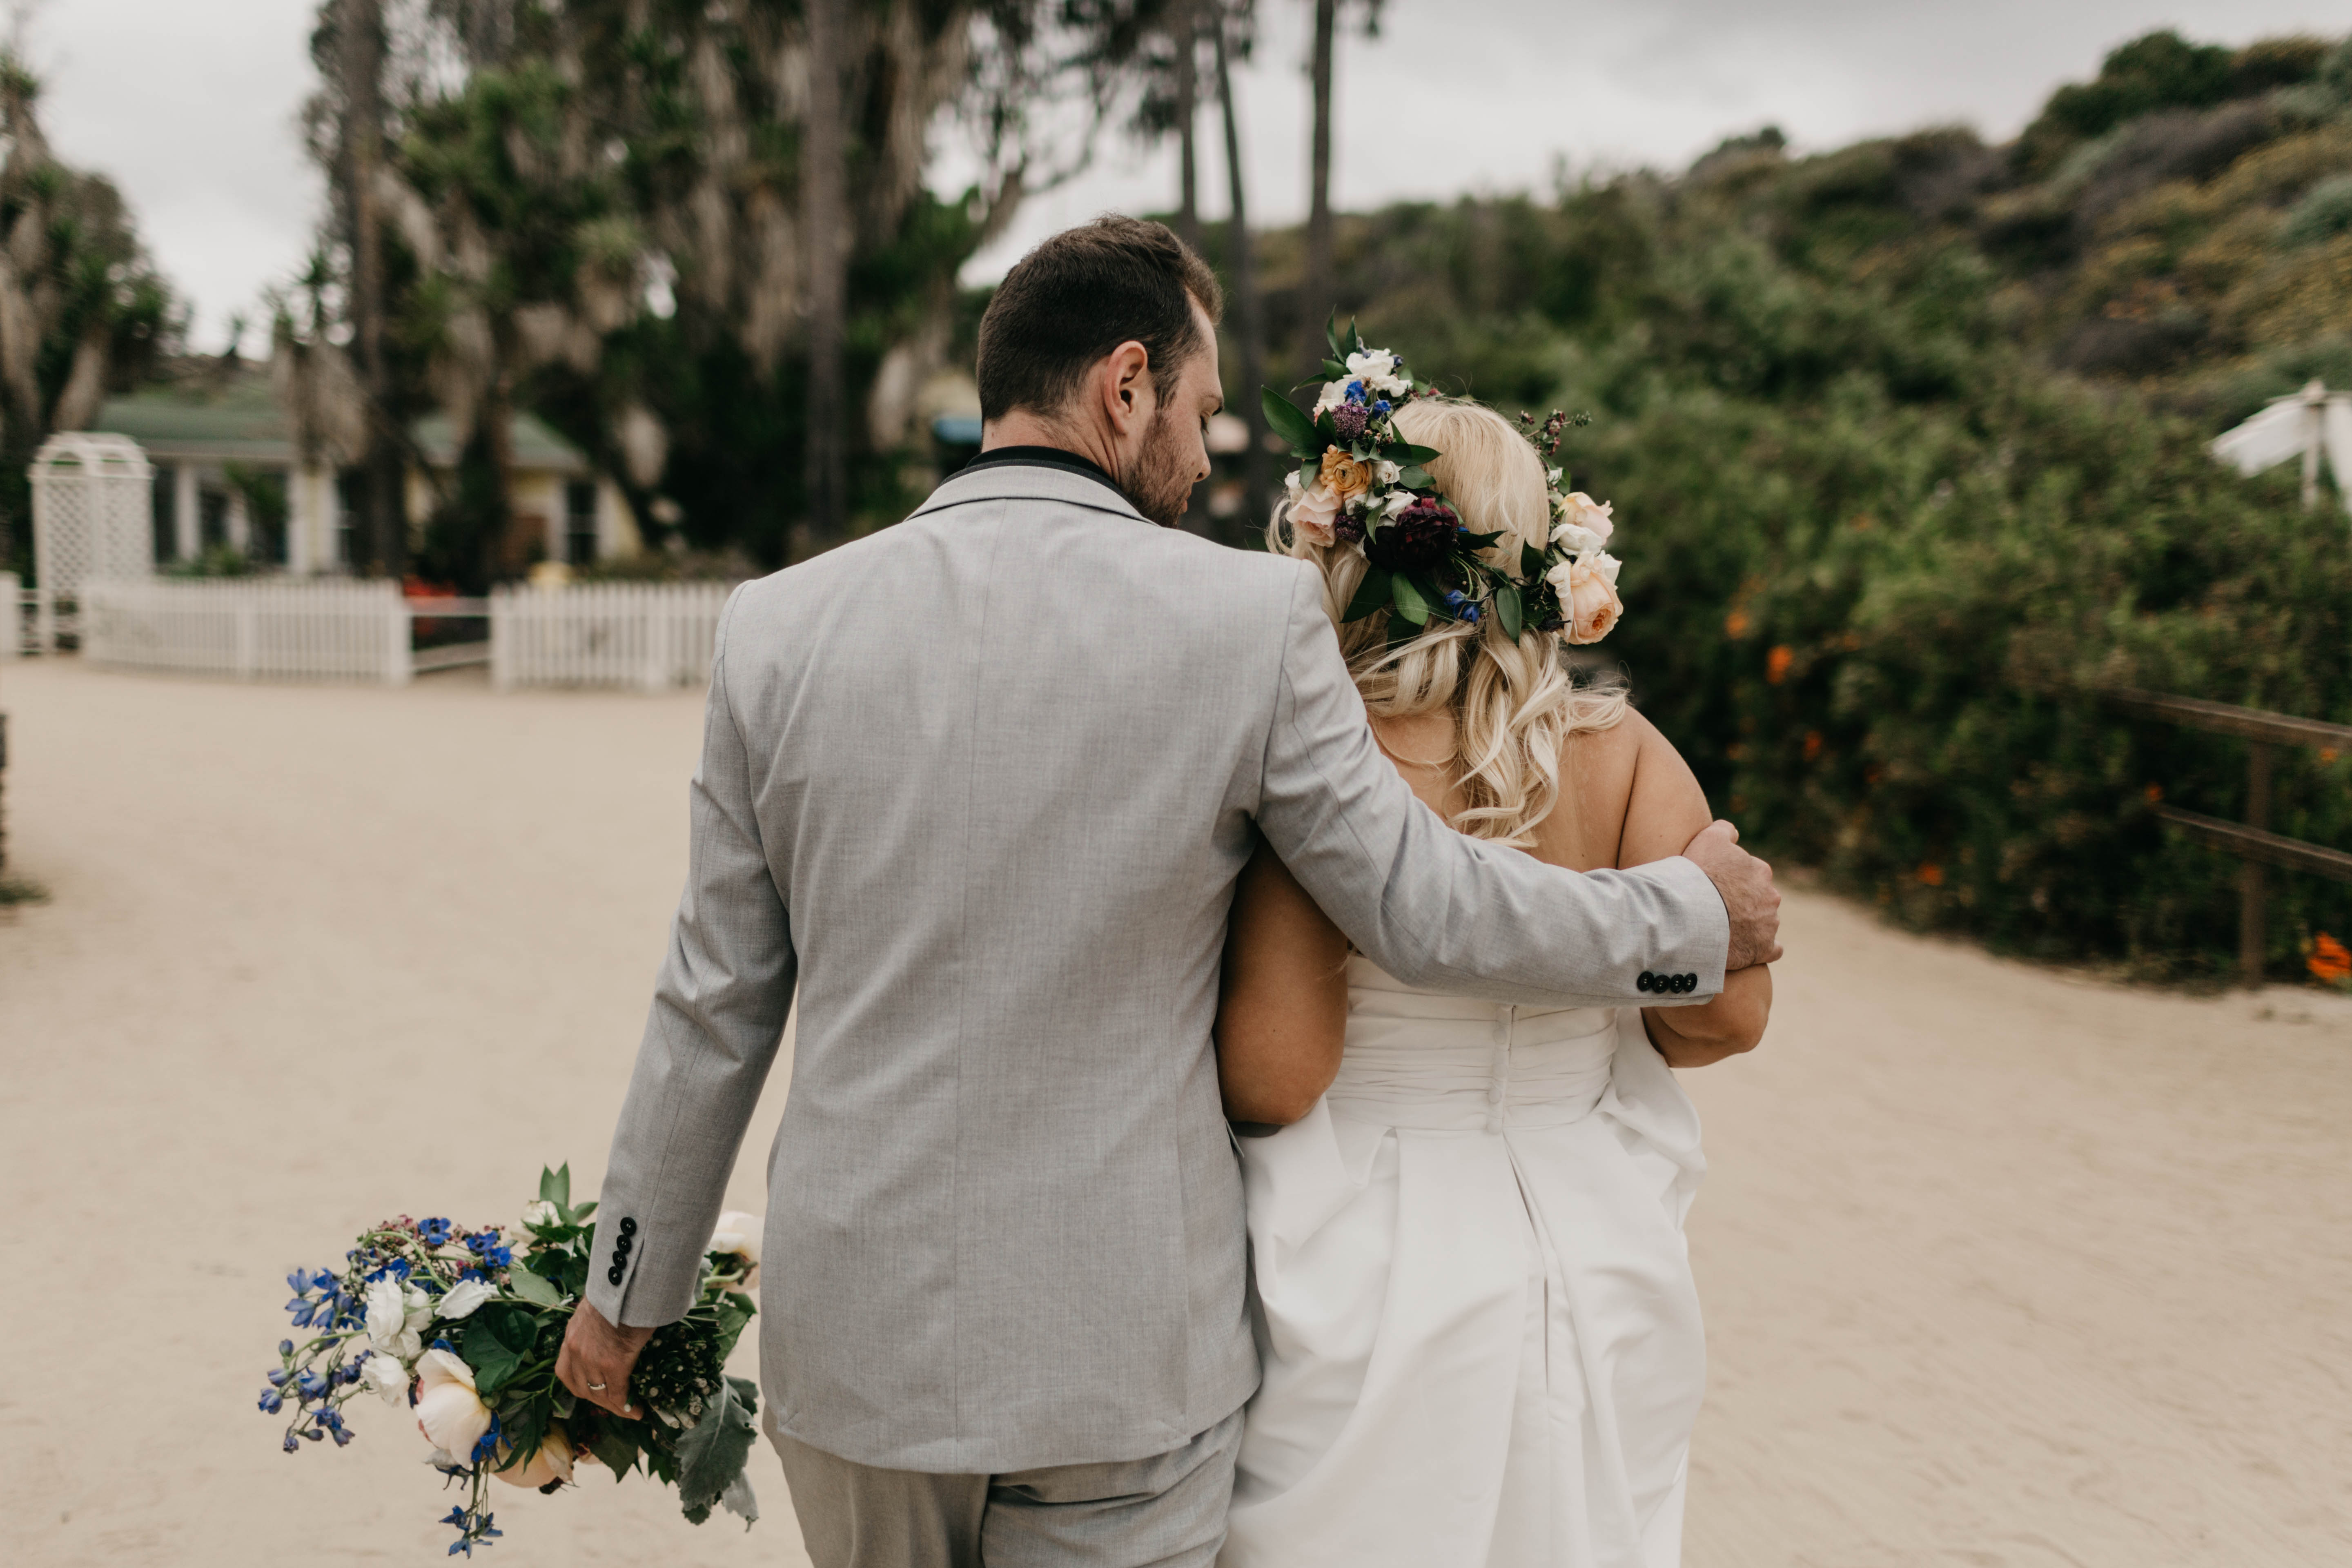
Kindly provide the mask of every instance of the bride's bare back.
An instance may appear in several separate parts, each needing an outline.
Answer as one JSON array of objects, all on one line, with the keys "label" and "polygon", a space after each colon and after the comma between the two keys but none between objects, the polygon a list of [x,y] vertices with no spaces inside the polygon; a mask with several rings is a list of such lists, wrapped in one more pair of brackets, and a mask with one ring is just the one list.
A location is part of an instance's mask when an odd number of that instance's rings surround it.
[{"label": "bride's bare back", "polygon": [[[1241,1121],[1286,1123],[1306,1114],[1337,1071],[1347,1015],[1346,939],[1263,845],[1241,878],[1230,923],[1217,1026],[1220,1071],[1229,1115]],[[1562,746],[1560,800],[1537,829],[1530,855],[1549,864],[1580,871],[1633,867],[1676,856],[1712,819],[1704,794],[1683,757],[1647,720],[1630,709],[1617,725],[1573,733]],[[1753,1047],[1763,1033],[1772,996],[1769,967],[1759,966],[1727,975],[1725,991],[1704,1005],[1643,1009],[1649,1035],[1670,1066],[1699,1067]],[[1441,711],[1372,722],[1381,748],[1423,802],[1447,818],[1463,804],[1449,792],[1454,717]]]}]

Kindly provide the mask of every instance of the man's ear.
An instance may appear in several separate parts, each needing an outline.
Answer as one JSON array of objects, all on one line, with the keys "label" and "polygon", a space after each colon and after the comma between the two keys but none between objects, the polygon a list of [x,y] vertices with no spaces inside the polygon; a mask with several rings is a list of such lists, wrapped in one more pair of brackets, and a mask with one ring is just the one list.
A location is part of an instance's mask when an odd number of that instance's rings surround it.
[{"label": "man's ear", "polygon": [[1149,351],[1138,341],[1124,342],[1108,355],[1104,364],[1101,383],[1106,415],[1119,436],[1125,436],[1150,421],[1156,388],[1150,376]]}]

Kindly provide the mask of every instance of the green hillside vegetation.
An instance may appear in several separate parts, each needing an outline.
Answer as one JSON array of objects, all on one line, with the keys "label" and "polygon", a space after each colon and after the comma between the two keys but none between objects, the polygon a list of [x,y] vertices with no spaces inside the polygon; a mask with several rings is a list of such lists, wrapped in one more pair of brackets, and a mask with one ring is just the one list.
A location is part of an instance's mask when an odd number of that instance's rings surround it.
[{"label": "green hillside vegetation", "polygon": [[[1965,931],[2011,950],[2189,979],[2226,973],[2236,944],[2236,863],[2159,828],[2153,801],[2242,816],[2243,746],[2113,716],[2086,694],[2101,685],[2146,688],[2352,721],[2352,530],[2334,494],[2306,512],[2291,467],[2248,481],[2206,455],[2211,436],[2315,374],[2352,387],[2352,45],[2286,38],[2230,51],[2158,33],[2116,50],[2094,81],[2063,88],[2016,143],[1994,147],[1950,128],[1795,158],[1774,131],[1727,142],[1676,178],[1644,173],[1584,180],[1556,197],[1402,205],[1342,222],[1339,310],[1450,384],[1505,408],[1591,410],[1570,453],[1575,484],[1617,504],[1628,616],[1612,639],[1649,712],[1689,754],[1716,804],[1759,841],[1916,925]],[[2276,831],[2352,847],[2352,758],[2283,755]],[[2352,889],[2273,872],[2273,972],[2294,977],[2312,932],[2352,931]],[[1277,342],[1295,342],[1323,307],[1298,300],[1299,237],[1265,241]]]}]

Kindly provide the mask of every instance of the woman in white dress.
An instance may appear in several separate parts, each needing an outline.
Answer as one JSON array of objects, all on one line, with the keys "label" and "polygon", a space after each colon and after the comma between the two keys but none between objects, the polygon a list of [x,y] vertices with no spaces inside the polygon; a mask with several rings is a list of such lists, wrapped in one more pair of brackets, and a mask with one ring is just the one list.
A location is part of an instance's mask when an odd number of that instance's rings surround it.
[{"label": "woman in white dress", "polygon": [[[1260,850],[1237,894],[1218,1025],[1220,1046],[1285,1038],[1290,1049],[1235,1049],[1232,1060],[1321,1060],[1307,1077],[1228,1066],[1223,1089],[1243,1139],[1263,1384],[1248,1411],[1223,1568],[1669,1568],[1678,1562],[1687,1446],[1704,1387],[1704,1337],[1681,1225],[1704,1167],[1696,1114],[1668,1068],[1700,1066],[1757,1044],[1770,1004],[1767,971],[1740,972],[1704,1007],[1539,1010],[1412,989],[1358,956],[1277,861]],[[1422,799],[1462,831],[1578,870],[1636,865],[1678,853],[1711,816],[1682,758],[1614,688],[1572,685],[1559,645],[1604,633],[1617,612],[1612,591],[1553,632],[1444,620],[1391,651],[1385,612],[1339,626],[1381,746]],[[1605,543],[1607,510],[1553,491],[1544,459],[1510,423],[1474,404],[1418,397],[1395,411],[1403,439],[1439,450],[1430,473],[1472,533],[1498,533],[1496,561],[1550,545],[1555,526],[1588,526]],[[1363,552],[1278,517],[1274,544],[1322,568],[1337,623],[1366,569]]]}]

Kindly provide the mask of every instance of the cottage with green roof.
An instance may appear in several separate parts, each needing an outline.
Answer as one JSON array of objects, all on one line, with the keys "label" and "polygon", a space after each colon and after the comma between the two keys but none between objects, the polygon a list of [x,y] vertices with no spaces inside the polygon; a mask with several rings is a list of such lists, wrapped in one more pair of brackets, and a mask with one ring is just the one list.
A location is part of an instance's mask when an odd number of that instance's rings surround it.
[{"label": "cottage with green roof", "polygon": [[[232,547],[257,563],[304,576],[349,571],[358,483],[357,470],[305,459],[263,369],[232,364],[106,401],[92,427],[136,440],[153,467],[154,561],[192,562],[211,547]],[[518,568],[535,559],[575,564],[637,553],[643,545],[636,520],[618,485],[593,472],[583,455],[536,417],[520,413],[512,420],[508,494],[515,528],[510,539]],[[450,421],[436,413],[421,419],[412,432],[419,453],[444,477],[454,471],[457,456]],[[435,503],[434,477],[412,468],[406,485],[411,529],[421,530]]]}]

